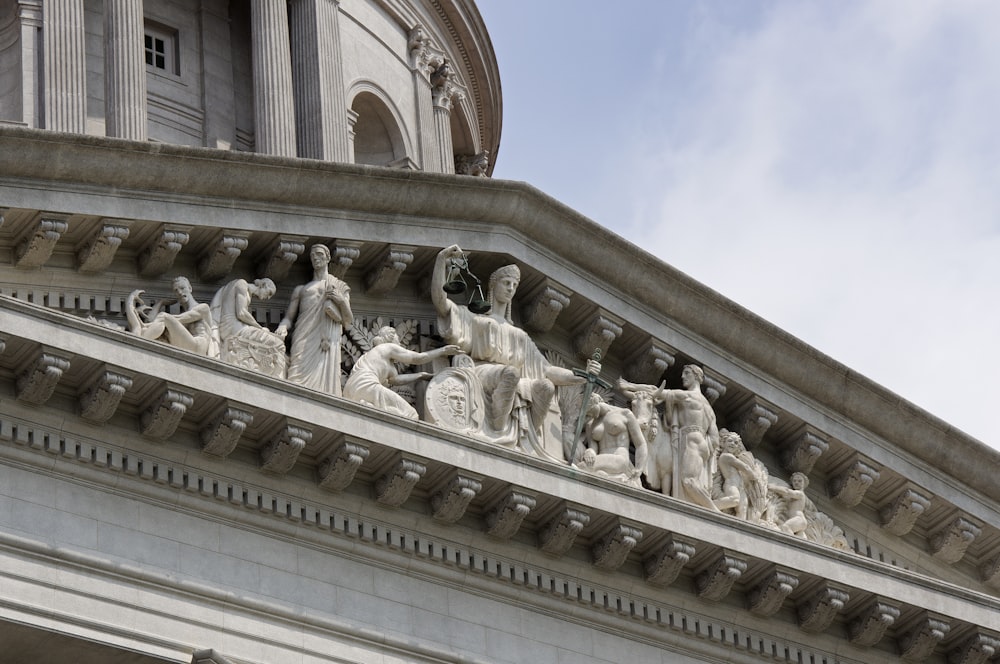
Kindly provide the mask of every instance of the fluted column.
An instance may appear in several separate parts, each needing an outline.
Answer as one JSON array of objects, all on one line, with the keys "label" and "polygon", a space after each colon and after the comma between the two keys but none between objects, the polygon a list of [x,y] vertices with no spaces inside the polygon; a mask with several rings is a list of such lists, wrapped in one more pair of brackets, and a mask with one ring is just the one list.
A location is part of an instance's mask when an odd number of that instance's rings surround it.
[{"label": "fluted column", "polygon": [[53,130],[77,133],[86,133],[86,66],[84,8],[84,0],[46,0],[43,6],[44,82],[45,90],[44,107],[45,127]]},{"label": "fluted column", "polygon": [[343,74],[339,25],[339,0],[293,0],[290,4],[290,24],[295,112],[298,123],[297,142],[299,156],[341,162],[350,161],[349,133]]},{"label": "fluted column", "polygon": [[[451,110],[454,102],[461,99],[463,95],[459,87],[452,82],[450,74],[441,75],[437,73],[432,77],[433,91],[433,108],[434,124],[436,137],[437,157],[442,173],[455,174],[454,152],[451,134]],[[442,69],[448,66],[446,62]],[[438,77],[442,80],[434,80]]]},{"label": "fluted column", "polygon": [[295,122],[288,22],[285,0],[251,0],[252,61],[253,65],[255,123],[255,150],[260,153],[284,156],[296,156]]},{"label": "fluted column", "polygon": [[105,99],[106,135],[143,141],[147,139],[147,110],[146,77],[144,58],[144,29],[142,0],[104,0],[105,26]]},{"label": "fluted column", "polygon": [[428,172],[440,172],[441,166],[437,161],[438,155],[432,96],[431,74],[443,63],[443,52],[434,45],[424,28],[418,25],[411,30],[408,37],[408,46],[412,73],[414,100],[417,117],[416,129],[419,167]]}]

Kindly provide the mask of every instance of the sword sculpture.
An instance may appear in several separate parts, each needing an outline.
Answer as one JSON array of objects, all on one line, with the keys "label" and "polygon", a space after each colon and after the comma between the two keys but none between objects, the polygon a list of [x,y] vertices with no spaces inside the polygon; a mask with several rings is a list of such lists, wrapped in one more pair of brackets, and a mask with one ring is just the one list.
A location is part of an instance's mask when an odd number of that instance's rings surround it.
[{"label": "sword sculpture", "polygon": [[[587,411],[589,407],[589,401],[595,385],[601,386],[605,389],[611,389],[611,384],[600,378],[598,373],[600,369],[601,351],[596,347],[592,357],[592,362],[588,362],[588,371],[575,368],[571,371],[577,376],[582,377],[587,381],[584,385],[581,408],[577,423],[569,460],[570,464],[574,464],[582,432],[585,424]],[[592,364],[597,364],[597,372],[591,373]]]}]

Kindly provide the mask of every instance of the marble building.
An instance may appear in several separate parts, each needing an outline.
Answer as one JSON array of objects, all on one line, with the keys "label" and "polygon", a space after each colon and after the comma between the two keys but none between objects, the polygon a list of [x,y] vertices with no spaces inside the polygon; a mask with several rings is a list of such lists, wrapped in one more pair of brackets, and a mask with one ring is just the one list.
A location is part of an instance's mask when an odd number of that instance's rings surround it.
[{"label": "marble building", "polygon": [[1000,660],[1000,491],[995,479],[998,453],[801,342],[527,184],[489,178],[502,127],[500,77],[487,30],[472,0],[0,0],[0,637],[6,662],[271,664],[289,662],[913,662],[979,664]]}]

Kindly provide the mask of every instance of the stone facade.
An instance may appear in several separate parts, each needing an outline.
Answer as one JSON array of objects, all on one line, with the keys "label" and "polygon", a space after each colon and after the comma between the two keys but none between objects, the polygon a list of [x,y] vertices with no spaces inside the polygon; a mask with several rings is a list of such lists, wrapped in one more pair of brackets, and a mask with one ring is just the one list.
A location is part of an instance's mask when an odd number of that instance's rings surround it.
[{"label": "stone facade", "polygon": [[[322,109],[307,132],[296,115],[295,150],[277,132],[276,149],[248,155],[202,139],[172,145],[105,137],[88,114],[88,134],[0,126],[0,588],[0,636],[12,661],[277,663],[368,662],[990,662],[1000,653],[1000,492],[993,476],[999,455],[524,184],[459,176],[421,132],[406,155],[426,173],[349,164],[323,109],[337,109],[335,86],[295,105]],[[400,105],[418,99],[408,117],[425,129],[442,126],[442,113],[476,103],[482,149],[500,125],[483,98],[495,66],[474,7],[464,2],[410,5],[343,1],[289,3],[288,29],[348,35],[337,44],[348,99],[369,98],[349,93],[374,34],[393,59]],[[493,323],[537,358],[543,377],[520,375],[511,411],[496,412],[497,392],[477,386],[456,415],[478,407],[497,424],[472,430],[434,396],[453,374],[475,383],[486,354],[443,322],[481,283],[486,295],[516,274],[512,295],[491,294]],[[329,284],[315,299],[338,324],[325,336],[345,377],[356,365],[369,373],[343,391],[286,379],[307,302],[302,285]],[[261,88],[226,55],[259,48],[240,27],[283,23],[274,3],[254,0],[221,31],[222,3],[200,3],[199,26],[229,46],[201,71],[233,71],[235,91]],[[206,113],[212,132],[257,112],[253,95],[234,95]],[[321,38],[293,47],[290,76],[332,76],[309,57],[332,44]],[[683,440],[686,457],[706,453],[701,467],[675,463],[653,479],[652,458]],[[102,3],[58,1],[65,16],[83,7],[91,35]],[[8,12],[23,39],[37,3],[20,2]],[[470,286],[465,294],[444,296],[441,285],[457,273]],[[219,321],[219,345],[200,344],[201,325]],[[542,378],[555,382],[550,411],[530,409],[546,395]],[[512,438],[498,435],[514,417]],[[169,11],[152,23],[171,26]]]}]

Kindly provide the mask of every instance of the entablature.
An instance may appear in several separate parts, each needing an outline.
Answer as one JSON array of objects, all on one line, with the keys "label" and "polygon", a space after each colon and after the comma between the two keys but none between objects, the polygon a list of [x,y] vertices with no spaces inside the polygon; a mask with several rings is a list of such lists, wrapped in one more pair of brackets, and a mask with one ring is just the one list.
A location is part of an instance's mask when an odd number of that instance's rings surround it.
[{"label": "entablature", "polygon": [[[0,203],[8,207],[0,231],[0,260],[9,261],[0,281],[2,293],[75,315],[121,320],[125,295],[133,286],[168,291],[169,273],[190,274],[201,299],[229,275],[266,275],[278,281],[280,296],[255,308],[256,319],[272,328],[280,321],[290,285],[303,282],[308,245],[329,243],[339,272],[355,290],[357,310],[365,322],[383,317],[420,319],[424,334],[434,334],[436,322],[427,305],[427,275],[436,250],[455,240],[474,251],[475,270],[482,275],[514,258],[523,268],[524,307],[518,313],[527,328],[549,328],[538,339],[545,348],[577,363],[579,339],[606,341],[605,373],[676,385],[685,364],[697,363],[706,369],[705,389],[723,425],[738,431],[769,468],[813,475],[812,499],[844,528],[852,547],[859,553],[963,585],[996,584],[1000,551],[993,481],[983,482],[984,462],[971,475],[953,468],[996,454],[951,431],[933,439],[938,422],[829,360],[525,185],[473,182],[429,174],[410,174],[266,157],[77,137],[72,140],[3,128],[0,138],[14,140],[8,155],[24,149],[21,161],[5,160]],[[105,174],[86,170],[86,162],[111,153],[118,157]],[[289,434],[273,448],[278,452],[302,439],[276,420],[268,424]],[[142,410],[148,412],[168,391],[148,396]],[[955,450],[939,464],[932,463],[939,449]],[[566,243],[567,233],[579,234],[580,242]],[[41,165],[61,164],[53,173]]]},{"label": "entablature", "polygon": [[[612,587],[629,588],[634,596],[605,594],[606,609],[651,621],[648,601],[666,601],[661,592],[690,594],[695,602],[741,604],[753,615],[791,621],[807,632],[839,634],[856,646],[867,648],[894,638],[901,650],[914,649],[927,611],[949,628],[929,645],[921,640],[924,657],[962,650],[974,633],[992,638],[1000,604],[995,597],[768,530],[673,499],[625,486],[400,417],[377,415],[369,408],[127,335],[50,310],[4,298],[0,376],[8,400],[0,430],[6,452],[72,477],[75,463],[99,473],[122,473],[158,491],[189,493],[240,511],[246,508],[377,542],[385,536],[404,537],[395,547],[407,551],[403,525],[426,517],[438,525],[420,524],[418,555],[445,563],[480,532],[507,551],[510,561],[523,559],[517,551],[535,551],[521,563],[466,560],[466,565],[497,565],[496,575],[539,587],[573,577],[569,571],[587,563]],[[346,503],[359,515],[369,503],[385,510],[383,526],[334,519]],[[40,361],[52,376],[46,388],[25,385]]]}]

